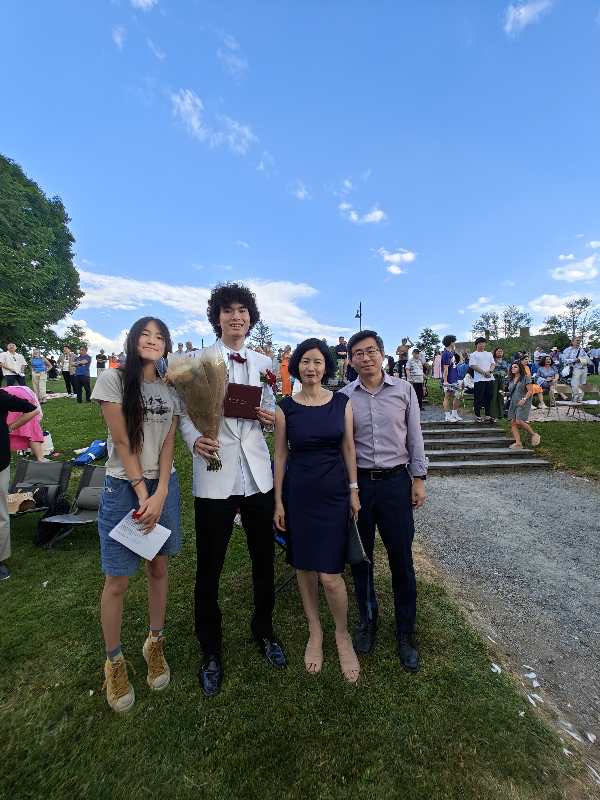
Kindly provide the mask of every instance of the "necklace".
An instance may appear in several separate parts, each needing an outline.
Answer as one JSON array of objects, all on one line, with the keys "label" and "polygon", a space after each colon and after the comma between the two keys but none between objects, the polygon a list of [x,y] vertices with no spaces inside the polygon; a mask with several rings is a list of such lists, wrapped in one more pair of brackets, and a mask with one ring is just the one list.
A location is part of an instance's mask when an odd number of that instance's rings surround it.
[{"label": "necklace", "polygon": [[[320,402],[312,402],[305,392],[303,388],[300,393],[303,397],[305,401],[305,405],[310,406],[316,406],[320,405]],[[318,400],[322,394],[322,387],[320,387],[319,390],[319,395]]]}]

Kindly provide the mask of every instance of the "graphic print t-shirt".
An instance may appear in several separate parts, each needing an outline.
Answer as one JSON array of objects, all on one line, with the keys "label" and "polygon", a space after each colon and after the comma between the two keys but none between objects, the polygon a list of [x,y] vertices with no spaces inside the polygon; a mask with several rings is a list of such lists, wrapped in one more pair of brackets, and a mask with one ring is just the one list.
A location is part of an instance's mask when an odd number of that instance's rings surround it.
[{"label": "graphic print t-shirt", "polygon": [[[151,479],[159,477],[159,459],[161,450],[174,416],[179,416],[181,412],[180,401],[174,389],[158,379],[153,382],[143,382],[141,387],[144,410],[143,430],[144,434],[143,445],[140,460],[144,477]],[[122,403],[123,394],[121,370],[105,370],[98,377],[92,393],[92,400]],[[106,463],[106,475],[127,480],[128,476],[122,464],[109,432],[107,443],[109,457]]]},{"label": "graphic print t-shirt", "polygon": [[459,380],[455,357],[455,352],[444,348],[441,358],[442,379],[444,374],[444,367],[448,364],[447,384],[454,384]]}]

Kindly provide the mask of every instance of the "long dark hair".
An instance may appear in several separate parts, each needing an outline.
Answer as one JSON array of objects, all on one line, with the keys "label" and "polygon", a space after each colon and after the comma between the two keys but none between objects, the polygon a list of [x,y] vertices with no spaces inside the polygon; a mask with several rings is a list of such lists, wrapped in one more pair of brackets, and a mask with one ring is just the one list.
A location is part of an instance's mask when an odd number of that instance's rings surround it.
[{"label": "long dark hair", "polygon": [[123,386],[122,408],[125,419],[131,452],[139,453],[143,447],[144,433],[143,435],[144,407],[141,389],[143,378],[143,362],[138,354],[137,349],[140,336],[151,321],[155,323],[164,339],[165,347],[163,357],[172,351],[171,337],[168,329],[163,321],[155,317],[147,316],[136,321],[131,328],[127,337],[125,347],[126,358],[124,363],[119,367]]},{"label": "long dark hair", "polygon": [[518,366],[519,372],[519,376],[518,381],[524,380],[527,376],[524,365],[523,365],[521,360],[513,362],[511,366],[509,373],[510,379],[514,381],[515,375],[512,371],[512,366]]}]

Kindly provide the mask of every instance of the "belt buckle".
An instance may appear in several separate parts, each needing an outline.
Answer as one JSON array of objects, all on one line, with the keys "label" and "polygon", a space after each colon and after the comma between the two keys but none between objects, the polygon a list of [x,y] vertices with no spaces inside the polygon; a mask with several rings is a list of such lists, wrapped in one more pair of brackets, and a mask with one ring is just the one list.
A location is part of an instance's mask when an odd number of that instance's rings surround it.
[{"label": "belt buckle", "polygon": [[378,480],[383,480],[383,471],[381,470],[371,470],[370,472],[370,476],[371,480],[375,481]]}]

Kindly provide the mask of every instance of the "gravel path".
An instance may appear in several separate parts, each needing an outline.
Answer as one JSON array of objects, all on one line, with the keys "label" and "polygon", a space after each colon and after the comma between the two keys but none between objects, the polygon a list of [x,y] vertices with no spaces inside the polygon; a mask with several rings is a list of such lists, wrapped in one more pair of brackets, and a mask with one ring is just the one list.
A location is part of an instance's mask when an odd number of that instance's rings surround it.
[{"label": "gravel path", "polygon": [[544,693],[569,717],[583,734],[588,731],[600,737],[600,484],[561,472],[481,476],[431,477],[427,482],[428,502],[417,515],[417,537],[423,550],[451,581],[486,633],[495,641],[511,667],[523,675],[522,664],[532,666],[542,687],[528,690]]}]

